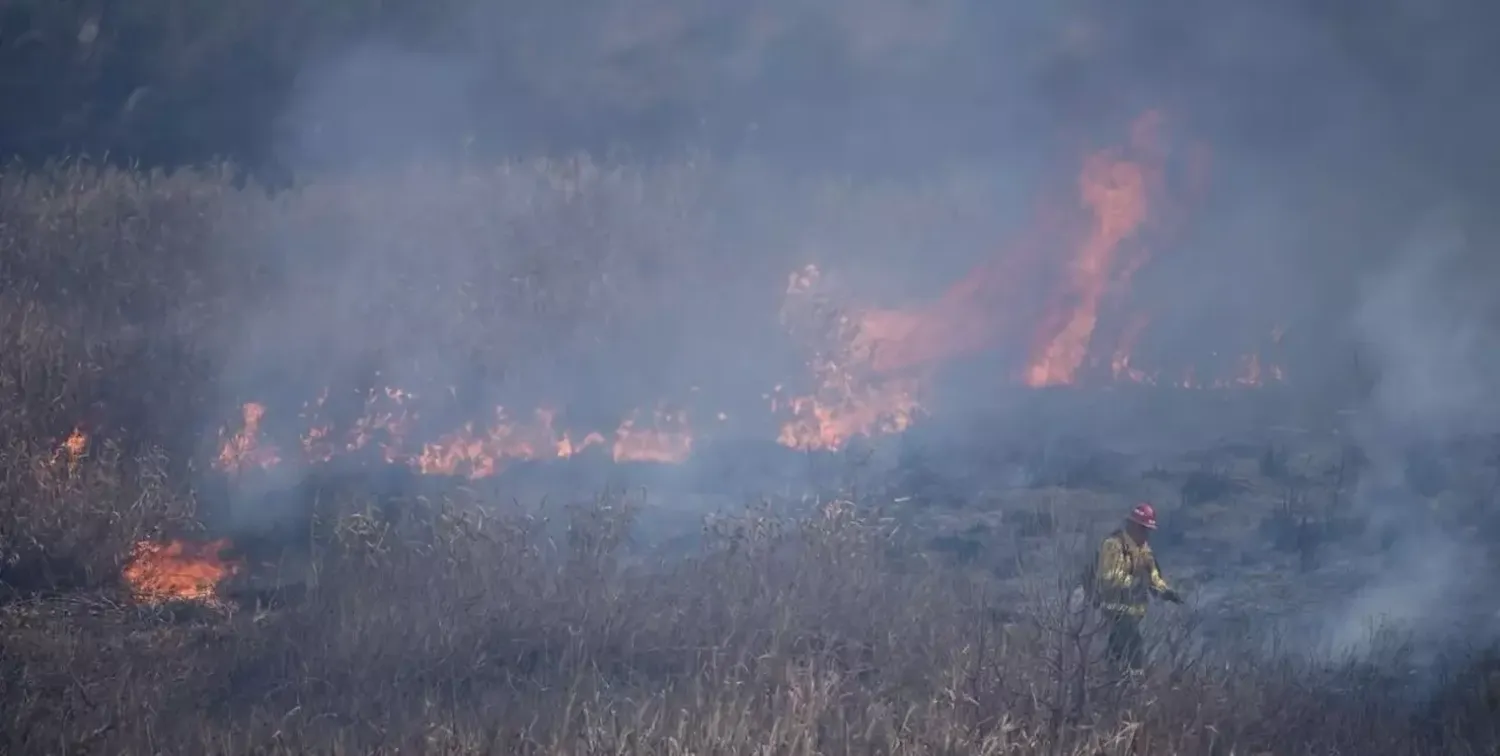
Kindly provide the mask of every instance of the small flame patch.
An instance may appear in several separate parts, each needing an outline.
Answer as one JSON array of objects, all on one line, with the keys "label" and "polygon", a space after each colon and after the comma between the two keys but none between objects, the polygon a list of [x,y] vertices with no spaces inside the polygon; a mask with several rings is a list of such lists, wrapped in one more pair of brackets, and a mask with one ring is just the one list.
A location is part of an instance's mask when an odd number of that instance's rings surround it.
[{"label": "small flame patch", "polygon": [[123,577],[137,600],[147,604],[158,604],[175,600],[214,603],[218,586],[225,579],[238,572],[240,564],[222,557],[222,552],[231,545],[226,538],[202,543],[174,540],[166,543],[142,542],[136,544],[130,561],[123,570]]}]

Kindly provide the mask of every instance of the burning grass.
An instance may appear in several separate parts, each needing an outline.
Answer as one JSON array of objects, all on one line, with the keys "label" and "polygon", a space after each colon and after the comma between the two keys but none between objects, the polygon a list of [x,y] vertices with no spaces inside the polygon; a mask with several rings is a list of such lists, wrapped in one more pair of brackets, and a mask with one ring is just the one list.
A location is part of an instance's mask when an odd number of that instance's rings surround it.
[{"label": "burning grass", "polygon": [[137,600],[149,604],[171,601],[216,601],[219,584],[239,570],[240,565],[223,557],[223,552],[231,547],[229,539],[218,539],[204,543],[175,540],[164,543],[141,542],[137,544],[122,572],[122,576]]},{"label": "burning grass", "polygon": [[[201,458],[195,445],[209,427],[219,433],[221,470],[309,465],[363,452],[432,474],[494,475],[515,460],[565,456],[606,445],[616,460],[683,461],[705,433],[764,437],[800,450],[839,450],[856,438],[902,433],[926,415],[933,380],[951,358],[999,349],[1014,352],[1013,363],[992,375],[996,384],[1051,386],[1124,382],[1182,387],[1251,388],[1282,381],[1280,323],[1257,343],[1235,343],[1169,364],[1147,356],[1153,299],[1132,293],[1134,282],[1173,242],[1173,231],[1202,188],[1169,170],[1172,152],[1190,146],[1162,113],[1147,110],[1115,145],[1101,145],[1058,168],[1077,175],[1067,190],[1039,198],[1018,231],[956,230],[937,212],[918,229],[891,220],[889,231],[926,239],[968,234],[958,249],[981,262],[930,301],[878,302],[838,274],[864,265],[871,216],[835,224],[769,222],[752,255],[716,225],[735,177],[700,163],[635,172],[578,162],[508,165],[491,172],[462,168],[418,168],[380,185],[328,177],[274,197],[233,189],[221,174],[138,175],[71,164],[46,175],[0,176],[0,207],[7,217],[0,273],[16,284],[0,307],[26,331],[33,310],[56,332],[57,358],[91,366],[74,387],[77,402],[168,449],[174,459]],[[778,191],[792,205],[826,187],[795,185]],[[821,260],[805,259],[810,237],[835,241]],[[870,201],[846,191],[852,207]]]},{"label": "burning grass", "polygon": [[[414,171],[383,184],[328,180],[271,198],[210,171],[148,176],[68,164],[46,175],[0,175],[0,583],[0,749],[6,752],[393,753],[1482,753],[1495,746],[1484,674],[1443,687],[1437,717],[1370,668],[1265,660],[1223,648],[1206,658],[1169,652],[1138,694],[1122,698],[1099,686],[1089,633],[1057,608],[1062,589],[1034,570],[1025,596],[992,580],[1008,557],[973,546],[958,568],[929,565],[903,529],[872,514],[874,502],[839,493],[795,516],[756,509],[710,523],[700,549],[672,560],[646,558],[628,547],[635,504],[608,496],[573,509],[560,525],[514,506],[506,490],[436,478],[495,478],[510,458],[591,455],[673,464],[694,452],[705,429],[749,421],[743,434],[800,448],[838,448],[847,436],[904,431],[920,414],[927,356],[950,348],[933,340],[955,324],[960,352],[993,338],[966,318],[1011,265],[985,265],[916,315],[841,298],[799,300],[806,241],[783,229],[746,250],[716,229],[717,180],[700,166],[634,174],[581,163],[538,163],[486,172]],[[1087,192],[1104,209],[1076,246],[1103,262],[1074,269],[1057,301],[1082,301],[1090,311],[1037,319],[1059,329],[1020,337],[1049,359],[1035,383],[1111,369],[1117,344],[1079,351],[1087,325],[1115,303],[1097,273],[1140,252],[1104,253],[1138,212],[1121,193],[1143,180],[1111,153],[1087,175],[1109,178]],[[433,490],[391,499],[348,486],[290,502],[298,527],[229,552],[205,530],[226,503],[213,492],[253,470],[273,486],[345,456],[361,457],[351,476],[433,473]],[[575,423],[546,409],[562,376],[579,376],[576,393],[610,397],[608,411]],[[613,342],[658,357],[695,340],[694,322],[723,324],[703,345],[716,372],[607,349]],[[756,402],[727,408],[693,398],[697,377],[729,382],[741,376]],[[892,235],[948,239],[941,197],[927,225],[916,229],[905,212]],[[753,311],[790,344],[789,374],[747,315]],[[822,238],[868,238],[872,231],[823,227]],[[1051,520],[1016,536],[1057,539]],[[722,280],[757,282],[725,294]],[[284,525],[269,508],[247,514]],[[776,219],[749,227],[796,229]]]}]

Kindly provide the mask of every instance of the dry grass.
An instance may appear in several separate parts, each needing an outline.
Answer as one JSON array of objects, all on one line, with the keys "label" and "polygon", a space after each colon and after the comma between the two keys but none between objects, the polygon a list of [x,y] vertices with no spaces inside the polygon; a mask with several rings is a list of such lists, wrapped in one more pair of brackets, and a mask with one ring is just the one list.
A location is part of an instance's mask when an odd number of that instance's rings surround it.
[{"label": "dry grass", "polygon": [[[666,294],[649,286],[785,269],[780,257],[750,261],[701,251],[719,243],[700,174],[607,172],[585,165],[530,165],[482,175],[413,174],[390,184],[329,183],[272,199],[207,173],[155,178],[70,166],[40,177],[0,176],[0,415],[0,537],[8,595],[0,616],[0,750],[11,753],[940,753],[1019,754],[1494,753],[1500,716],[1491,678],[1475,664],[1415,692],[1394,651],[1383,663],[1333,665],[1226,649],[1192,650],[1193,625],[1152,626],[1162,652],[1150,675],[1127,689],[1103,684],[1095,619],[1067,608],[1066,580],[1038,571],[1022,593],[921,558],[903,530],[835,492],[808,512],[756,507],[706,526],[703,546],[688,558],[641,560],[627,542],[637,503],[614,496],[580,504],[556,524],[509,503],[501,489],[453,486],[420,493],[349,491],[311,503],[309,536],[287,547],[299,567],[282,593],[258,591],[228,614],[189,605],[146,610],[123,600],[119,564],[137,538],[191,530],[218,502],[202,473],[203,439],[242,388],[261,385],[296,388],[357,379],[341,371],[371,355],[419,377],[442,354],[458,354],[495,376],[519,371],[509,355],[597,342],[624,324],[647,322]],[[57,448],[79,422],[94,435],[81,458]],[[352,338],[334,342],[294,325],[323,319]]]},{"label": "dry grass", "polygon": [[406,501],[398,524],[353,501],[321,514],[313,582],[294,597],[270,597],[225,615],[191,605],[149,611],[112,600],[105,589],[12,604],[4,611],[4,735],[12,752],[629,753],[1483,753],[1495,736],[1485,678],[1454,681],[1438,714],[1414,705],[1397,672],[1363,665],[1325,666],[1216,651],[1207,657],[1174,647],[1191,627],[1154,627],[1162,656],[1149,677],[1124,691],[1109,686],[1098,661],[1097,630],[1087,616],[1070,613],[1044,582],[994,612],[1000,596],[992,586],[914,561],[889,527],[836,500],[797,520],[752,511],[711,528],[702,551],[687,560],[629,565],[621,557],[631,504],[607,499],[574,509],[564,538],[548,538],[540,520],[458,492],[442,501]]}]

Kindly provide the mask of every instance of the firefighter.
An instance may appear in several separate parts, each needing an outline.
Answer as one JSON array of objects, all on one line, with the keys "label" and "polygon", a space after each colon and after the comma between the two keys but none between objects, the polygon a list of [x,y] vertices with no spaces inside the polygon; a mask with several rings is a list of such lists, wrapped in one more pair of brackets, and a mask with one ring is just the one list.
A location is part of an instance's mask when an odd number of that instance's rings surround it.
[{"label": "firefighter", "polygon": [[1112,669],[1118,672],[1122,668],[1138,674],[1144,668],[1144,644],[1140,629],[1150,596],[1174,603],[1182,603],[1181,597],[1163,578],[1149,543],[1149,534],[1157,528],[1155,509],[1150,503],[1140,502],[1129,514],[1123,527],[1107,536],[1101,544],[1097,559],[1093,589],[1094,603],[1103,613],[1109,628],[1107,653]]}]

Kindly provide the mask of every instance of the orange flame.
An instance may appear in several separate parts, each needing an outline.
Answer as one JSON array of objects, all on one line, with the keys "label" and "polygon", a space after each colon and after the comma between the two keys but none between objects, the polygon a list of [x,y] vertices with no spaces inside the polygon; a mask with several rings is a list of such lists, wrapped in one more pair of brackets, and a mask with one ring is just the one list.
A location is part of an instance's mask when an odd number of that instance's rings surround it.
[{"label": "orange flame", "polygon": [[638,461],[668,463],[681,463],[690,456],[693,445],[693,435],[689,427],[685,411],[672,411],[659,409],[654,413],[650,427],[638,428],[639,413],[632,413],[617,429],[612,455],[616,462]]},{"label": "orange flame", "polygon": [[[1042,342],[1025,371],[1026,383],[1032,387],[1074,383],[1079,367],[1085,362],[1098,320],[1098,311],[1106,289],[1113,279],[1123,284],[1144,259],[1130,260],[1117,272],[1115,260],[1120,244],[1134,234],[1146,220],[1153,168],[1107,151],[1093,156],[1086,161],[1080,180],[1080,198],[1094,215],[1094,227],[1071,261],[1068,299],[1076,303],[1065,313],[1058,313],[1061,326],[1054,331],[1041,333]],[[1149,150],[1160,122],[1159,114],[1149,113],[1136,123],[1132,140],[1137,151]]]},{"label": "orange flame", "polygon": [[[1066,207],[1045,203],[1037,220],[1017,239],[949,288],[933,303],[909,309],[859,308],[849,316],[857,321],[852,348],[863,356],[864,367],[879,374],[929,369],[946,359],[991,348],[1011,337],[1030,338],[1035,344],[1019,377],[1032,386],[1074,383],[1089,360],[1100,312],[1113,287],[1121,290],[1150,257],[1142,244],[1127,244],[1147,222],[1151,198],[1164,184],[1165,152],[1157,142],[1164,120],[1160,112],[1148,111],[1132,125],[1129,150],[1107,149],[1086,157],[1077,182],[1079,204],[1091,217],[1087,234],[1063,256],[1053,251],[1066,242],[1078,224]],[[1052,291],[1051,305],[1044,311],[1029,311],[1032,290]],[[1191,155],[1191,186],[1200,185],[1207,155]],[[1157,223],[1169,228],[1170,217]],[[1051,280],[1061,274],[1061,285]]]},{"label": "orange flame", "polygon": [[148,542],[137,543],[131,557],[122,574],[136,599],[144,603],[155,604],[173,600],[214,601],[218,584],[239,571],[239,564],[222,558],[220,553],[230,545],[226,538],[200,544],[174,540],[164,544]]},{"label": "orange flame", "polygon": [[60,464],[65,462],[70,471],[76,471],[79,461],[84,455],[88,448],[89,436],[81,427],[75,427],[68,437],[61,442],[55,450],[51,458],[53,464]]},{"label": "orange flame", "polygon": [[783,318],[791,327],[812,323],[812,333],[802,335],[813,353],[807,364],[817,387],[812,394],[786,397],[779,385],[770,396],[772,411],[792,416],[782,424],[777,442],[787,447],[803,450],[840,450],[852,437],[896,433],[906,430],[923,408],[918,398],[923,386],[924,375],[882,375],[877,365],[882,356],[881,348],[890,342],[868,328],[886,326],[894,330],[922,328],[920,319],[903,319],[898,311],[858,311],[838,313],[830,322],[820,317],[841,309],[822,285],[821,271],[811,264],[790,276]]},{"label": "orange flame", "polygon": [[413,394],[398,388],[386,387],[377,391],[372,391],[366,399],[365,411],[358,420],[345,447],[347,451],[357,451],[378,443],[383,457],[387,463],[396,463],[403,458],[403,446],[406,436],[416,418],[406,405],[408,400],[416,398]]},{"label": "orange flame", "polygon": [[80,428],[75,428],[63,443],[62,450],[66,451],[73,459],[82,456],[86,450],[89,438],[87,434]]},{"label": "orange flame", "polygon": [[[1245,354],[1231,374],[1200,381],[1195,368],[1165,370],[1138,365],[1134,352],[1151,319],[1128,308],[1127,286],[1150,257],[1143,232],[1176,229],[1182,204],[1167,196],[1166,151],[1160,143],[1164,117],[1152,110],[1133,122],[1128,144],[1086,156],[1072,191],[1077,201],[1043,203],[1043,212],[1017,239],[927,304],[901,309],[857,305],[832,285],[813,264],[790,274],[781,315],[783,324],[805,351],[809,387],[796,393],[779,386],[765,397],[778,424],[778,443],[800,450],[839,450],[855,437],[902,433],[922,415],[929,385],[944,360],[1012,343],[1025,349],[1014,377],[1033,387],[1074,384],[1093,379],[1190,388],[1252,387],[1283,380],[1281,368],[1258,351]],[[405,465],[425,474],[490,477],[514,460],[570,457],[592,446],[608,446],[615,461],[681,462],[691,454],[696,440],[683,411],[661,409],[628,413],[611,434],[597,429],[575,436],[557,429],[552,409],[536,409],[529,420],[518,420],[499,407],[487,428],[471,422],[431,440],[410,438],[419,420],[414,395],[394,387],[371,391],[361,417],[346,433],[316,419],[327,392],[303,410],[302,456],[309,462],[327,462],[342,453],[371,449],[387,463]],[[260,439],[261,404],[245,404],[243,429],[225,438],[218,466],[228,471],[280,463],[280,453]],[[1200,148],[1188,151],[1185,186],[1193,192],[1203,185],[1210,156]],[[1278,346],[1283,331],[1278,325],[1270,340]],[[1119,317],[1125,328],[1100,327]]]},{"label": "orange flame", "polygon": [[773,399],[773,408],[785,410],[793,417],[782,425],[777,442],[784,446],[804,451],[819,450],[838,451],[857,435],[867,437],[901,433],[909,427],[923,408],[914,397],[916,388],[913,381],[888,381],[882,384],[851,385],[843,381],[834,386],[831,399],[821,399],[816,395]]},{"label": "orange flame", "polygon": [[589,446],[603,442],[602,436],[593,432],[576,444],[566,433],[560,434],[554,428],[555,413],[547,408],[534,411],[534,422],[520,425],[512,421],[502,406],[496,409],[496,422],[484,431],[476,431],[471,423],[464,426],[462,430],[445,435],[436,442],[427,444],[413,462],[415,469],[424,474],[463,475],[476,479],[492,476],[503,470],[508,460],[527,460],[568,457]]},{"label": "orange flame", "polygon": [[255,402],[245,403],[242,409],[242,430],[224,440],[218,460],[218,466],[225,471],[234,472],[247,468],[258,467],[265,468],[274,466],[281,461],[280,454],[273,446],[262,444],[260,424],[265,412],[265,406]]},{"label": "orange flame", "polygon": [[[374,447],[386,463],[408,466],[424,475],[460,475],[475,479],[497,475],[512,461],[571,457],[590,447],[606,445],[605,435],[594,430],[578,436],[555,428],[556,412],[545,407],[534,411],[530,422],[514,420],[504,406],[495,408],[495,421],[484,428],[470,422],[408,452],[407,431],[414,425],[418,414],[402,405],[411,394],[398,389],[383,389],[373,395],[365,414],[356,420],[345,441],[336,441],[329,425],[314,425],[302,437],[302,447],[307,463],[328,462],[340,454]],[[695,438],[684,411],[659,409],[644,421],[641,412],[630,413],[613,432],[612,457],[617,461],[683,462],[690,454]],[[220,433],[225,439],[216,467],[231,474],[253,467],[270,468],[282,462],[280,455],[261,440],[259,423],[266,409],[258,403],[247,403],[243,410],[244,425],[238,433]]]}]

